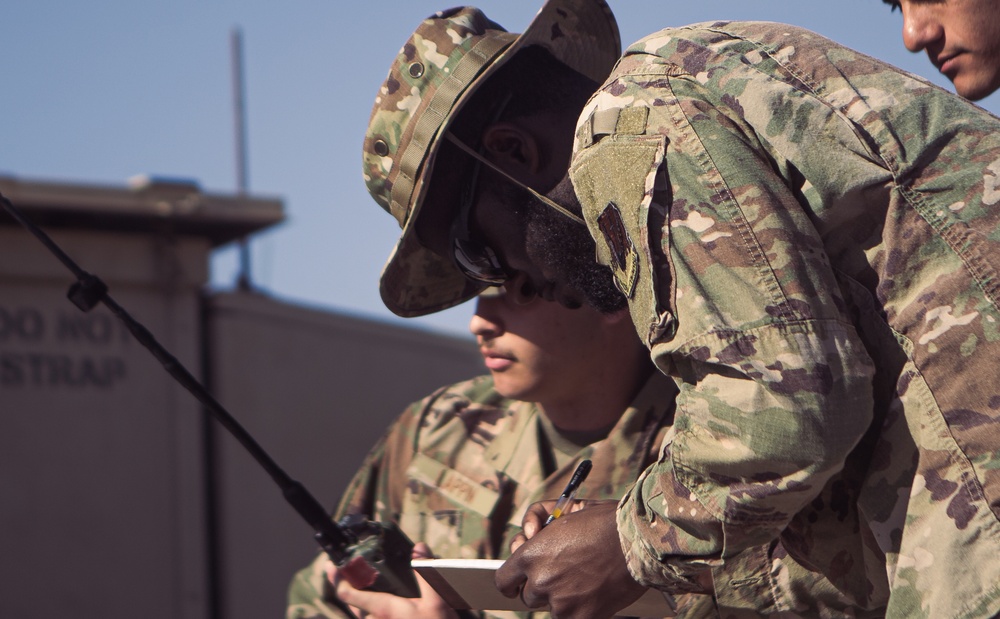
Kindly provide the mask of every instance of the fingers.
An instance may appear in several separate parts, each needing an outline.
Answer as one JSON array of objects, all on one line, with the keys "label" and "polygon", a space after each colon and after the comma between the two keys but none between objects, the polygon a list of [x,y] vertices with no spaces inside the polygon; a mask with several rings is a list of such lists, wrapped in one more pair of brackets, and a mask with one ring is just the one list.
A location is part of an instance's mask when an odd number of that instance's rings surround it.
[{"label": "fingers", "polygon": [[[605,503],[610,501],[602,500],[580,500],[578,499],[567,509],[565,513],[573,513],[596,505]],[[617,505],[617,500],[611,501],[611,503]]]},{"label": "fingers", "polygon": [[548,606],[547,598],[537,593],[527,582],[520,590],[519,594],[522,602],[529,608],[534,609],[543,608]]},{"label": "fingers", "polygon": [[518,533],[512,540],[510,546],[510,552],[513,553],[519,548],[527,541],[527,537],[522,533]]},{"label": "fingers", "polygon": [[[457,619],[457,615],[431,586],[417,574],[416,578],[420,593],[419,598],[404,598],[389,593],[361,590],[354,587],[339,574],[337,568],[330,562],[327,567],[328,578],[335,588],[337,598],[350,607],[355,616],[361,618],[369,617],[383,619],[412,619],[417,616],[426,619]],[[416,543],[412,553],[413,558],[428,558],[433,556],[426,543]]]},{"label": "fingers", "polygon": [[352,610],[357,617],[363,617],[369,614],[379,616],[385,613],[388,605],[394,597],[390,594],[360,590],[356,589],[345,580],[341,580],[336,588],[337,597],[352,608]]},{"label": "fingers", "polygon": [[555,505],[554,501],[549,500],[535,503],[529,506],[522,520],[522,530],[526,539],[533,537],[543,526],[545,521],[548,517]]},{"label": "fingers", "polygon": [[332,561],[326,561],[325,568],[328,580],[337,592],[338,599],[349,607],[348,609],[356,619],[363,619],[368,615],[363,609],[354,605],[348,600],[344,599],[340,592],[341,584],[352,591],[356,591],[349,583],[341,578],[337,569]]},{"label": "fingers", "polygon": [[495,584],[498,590],[505,596],[509,598],[514,598],[521,594],[522,587],[525,583],[526,579],[524,572],[520,564],[521,553],[515,551],[495,573]]},{"label": "fingers", "polygon": [[417,542],[414,546],[411,555],[411,559],[431,559],[435,557],[428,545],[424,542]]},{"label": "fingers", "polygon": [[[530,505],[522,520],[522,531],[525,539],[530,539],[540,531],[544,526],[544,524],[555,507],[556,501],[549,500],[534,503]],[[577,512],[586,508],[590,505],[609,502],[617,504],[617,501],[606,501],[576,500],[571,503],[565,513]],[[518,542],[518,546],[523,543],[523,540]],[[515,548],[512,542],[512,550]]]}]

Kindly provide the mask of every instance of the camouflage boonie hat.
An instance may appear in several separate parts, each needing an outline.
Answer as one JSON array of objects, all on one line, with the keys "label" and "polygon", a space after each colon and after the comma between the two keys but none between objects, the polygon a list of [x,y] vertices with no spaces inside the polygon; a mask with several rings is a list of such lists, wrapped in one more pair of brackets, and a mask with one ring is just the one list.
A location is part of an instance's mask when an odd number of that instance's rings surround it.
[{"label": "camouflage boonie hat", "polygon": [[461,7],[440,12],[423,21],[400,51],[376,98],[363,147],[364,179],[373,198],[398,221],[403,231],[381,275],[380,291],[384,304],[395,314],[406,317],[425,315],[451,307],[477,295],[486,285],[468,280],[449,258],[441,258],[418,243],[414,230],[443,134],[470,95],[517,50],[529,45],[541,45],[571,68],[600,84],[607,77],[621,53],[620,35],[613,15],[604,0],[548,0],[522,35],[507,32],[474,7]]}]

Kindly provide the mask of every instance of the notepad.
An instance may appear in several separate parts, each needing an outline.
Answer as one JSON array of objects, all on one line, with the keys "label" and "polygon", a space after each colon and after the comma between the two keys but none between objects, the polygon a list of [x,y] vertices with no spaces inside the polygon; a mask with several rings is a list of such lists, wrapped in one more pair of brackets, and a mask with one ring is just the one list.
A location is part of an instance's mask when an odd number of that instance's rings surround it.
[{"label": "notepad", "polygon": [[[507,598],[496,589],[494,575],[497,569],[503,564],[502,560],[454,559],[414,559],[411,565],[452,608],[472,610],[511,610],[518,611],[547,609],[528,609],[519,597]],[[618,612],[619,616],[672,617],[676,614],[672,596],[654,589],[648,589],[645,594],[632,604]]]}]

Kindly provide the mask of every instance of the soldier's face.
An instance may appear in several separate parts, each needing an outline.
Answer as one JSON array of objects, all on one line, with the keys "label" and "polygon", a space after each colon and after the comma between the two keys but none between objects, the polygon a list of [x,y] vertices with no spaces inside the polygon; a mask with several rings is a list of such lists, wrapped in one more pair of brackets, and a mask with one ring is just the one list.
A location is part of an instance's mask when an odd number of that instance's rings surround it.
[{"label": "soldier's face", "polygon": [[496,390],[505,397],[544,404],[564,401],[579,396],[582,384],[590,384],[600,379],[605,358],[597,348],[608,345],[607,340],[599,335],[608,323],[605,316],[590,308],[569,309],[557,303],[549,302],[537,297],[504,292],[496,296],[478,298],[475,316],[470,320],[470,330],[476,338],[486,366],[493,376]]},{"label": "soldier's face", "polygon": [[530,199],[513,186],[497,186],[495,192],[484,192],[473,209],[472,226],[475,235],[494,251],[511,280],[508,285],[528,294],[542,297],[545,301],[555,301],[569,308],[580,307],[582,300],[581,294],[570,286],[565,274],[557,272],[546,258],[538,252],[529,251],[528,239],[532,216],[531,210],[538,207],[532,204]]},{"label": "soldier's face", "polygon": [[[585,227],[538,203],[530,195],[509,184],[494,187],[483,195],[473,210],[473,227],[475,234],[494,250],[512,280],[506,286],[519,294],[527,293],[537,295],[548,301],[556,301],[569,309],[585,305],[604,313],[614,313],[625,307],[626,301],[615,287],[609,270],[596,262],[594,241]],[[572,189],[567,179],[564,188],[572,195]],[[567,203],[568,197],[561,196],[560,202]]]},{"label": "soldier's face", "polygon": [[981,99],[1000,87],[1000,0],[901,0],[900,5],[903,16],[903,38],[905,46],[912,52],[926,51],[928,57],[938,70],[952,81],[958,94],[971,100]]}]

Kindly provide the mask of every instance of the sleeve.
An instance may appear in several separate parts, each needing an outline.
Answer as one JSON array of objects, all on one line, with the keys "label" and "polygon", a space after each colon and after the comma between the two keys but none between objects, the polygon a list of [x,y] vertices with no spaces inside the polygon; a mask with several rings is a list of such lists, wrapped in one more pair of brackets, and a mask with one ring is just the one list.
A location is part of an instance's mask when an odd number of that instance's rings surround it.
[{"label": "sleeve", "polygon": [[[400,499],[406,478],[406,472],[413,455],[415,437],[425,409],[426,400],[409,407],[374,446],[351,481],[332,517],[338,520],[345,515],[360,513],[371,519],[383,521],[398,521]],[[288,591],[287,619],[310,619],[316,617],[346,618],[333,602],[335,596],[326,578],[325,569],[328,558],[321,552],[312,563],[294,576]]]},{"label": "sleeve", "polygon": [[[776,160],[765,139],[786,137],[780,121],[789,115],[800,129],[812,120],[806,100],[773,80],[760,92],[753,91],[759,81],[737,60],[724,68],[705,61],[696,75],[655,55],[641,55],[620,62],[618,73],[595,95],[581,117],[571,175],[601,261],[610,266],[620,289],[628,298],[633,320],[659,367],[680,380],[674,431],[656,463],[646,470],[620,504],[617,525],[632,576],[645,585],[678,591],[691,588],[696,570],[705,567],[724,568],[726,560],[746,549],[776,539],[795,513],[811,502],[838,471],[871,422],[873,366],[846,312],[835,276],[802,197],[807,181],[791,178],[792,167]],[[771,124],[754,128],[754,113]],[[837,153],[830,153],[830,165],[837,166]]]}]

